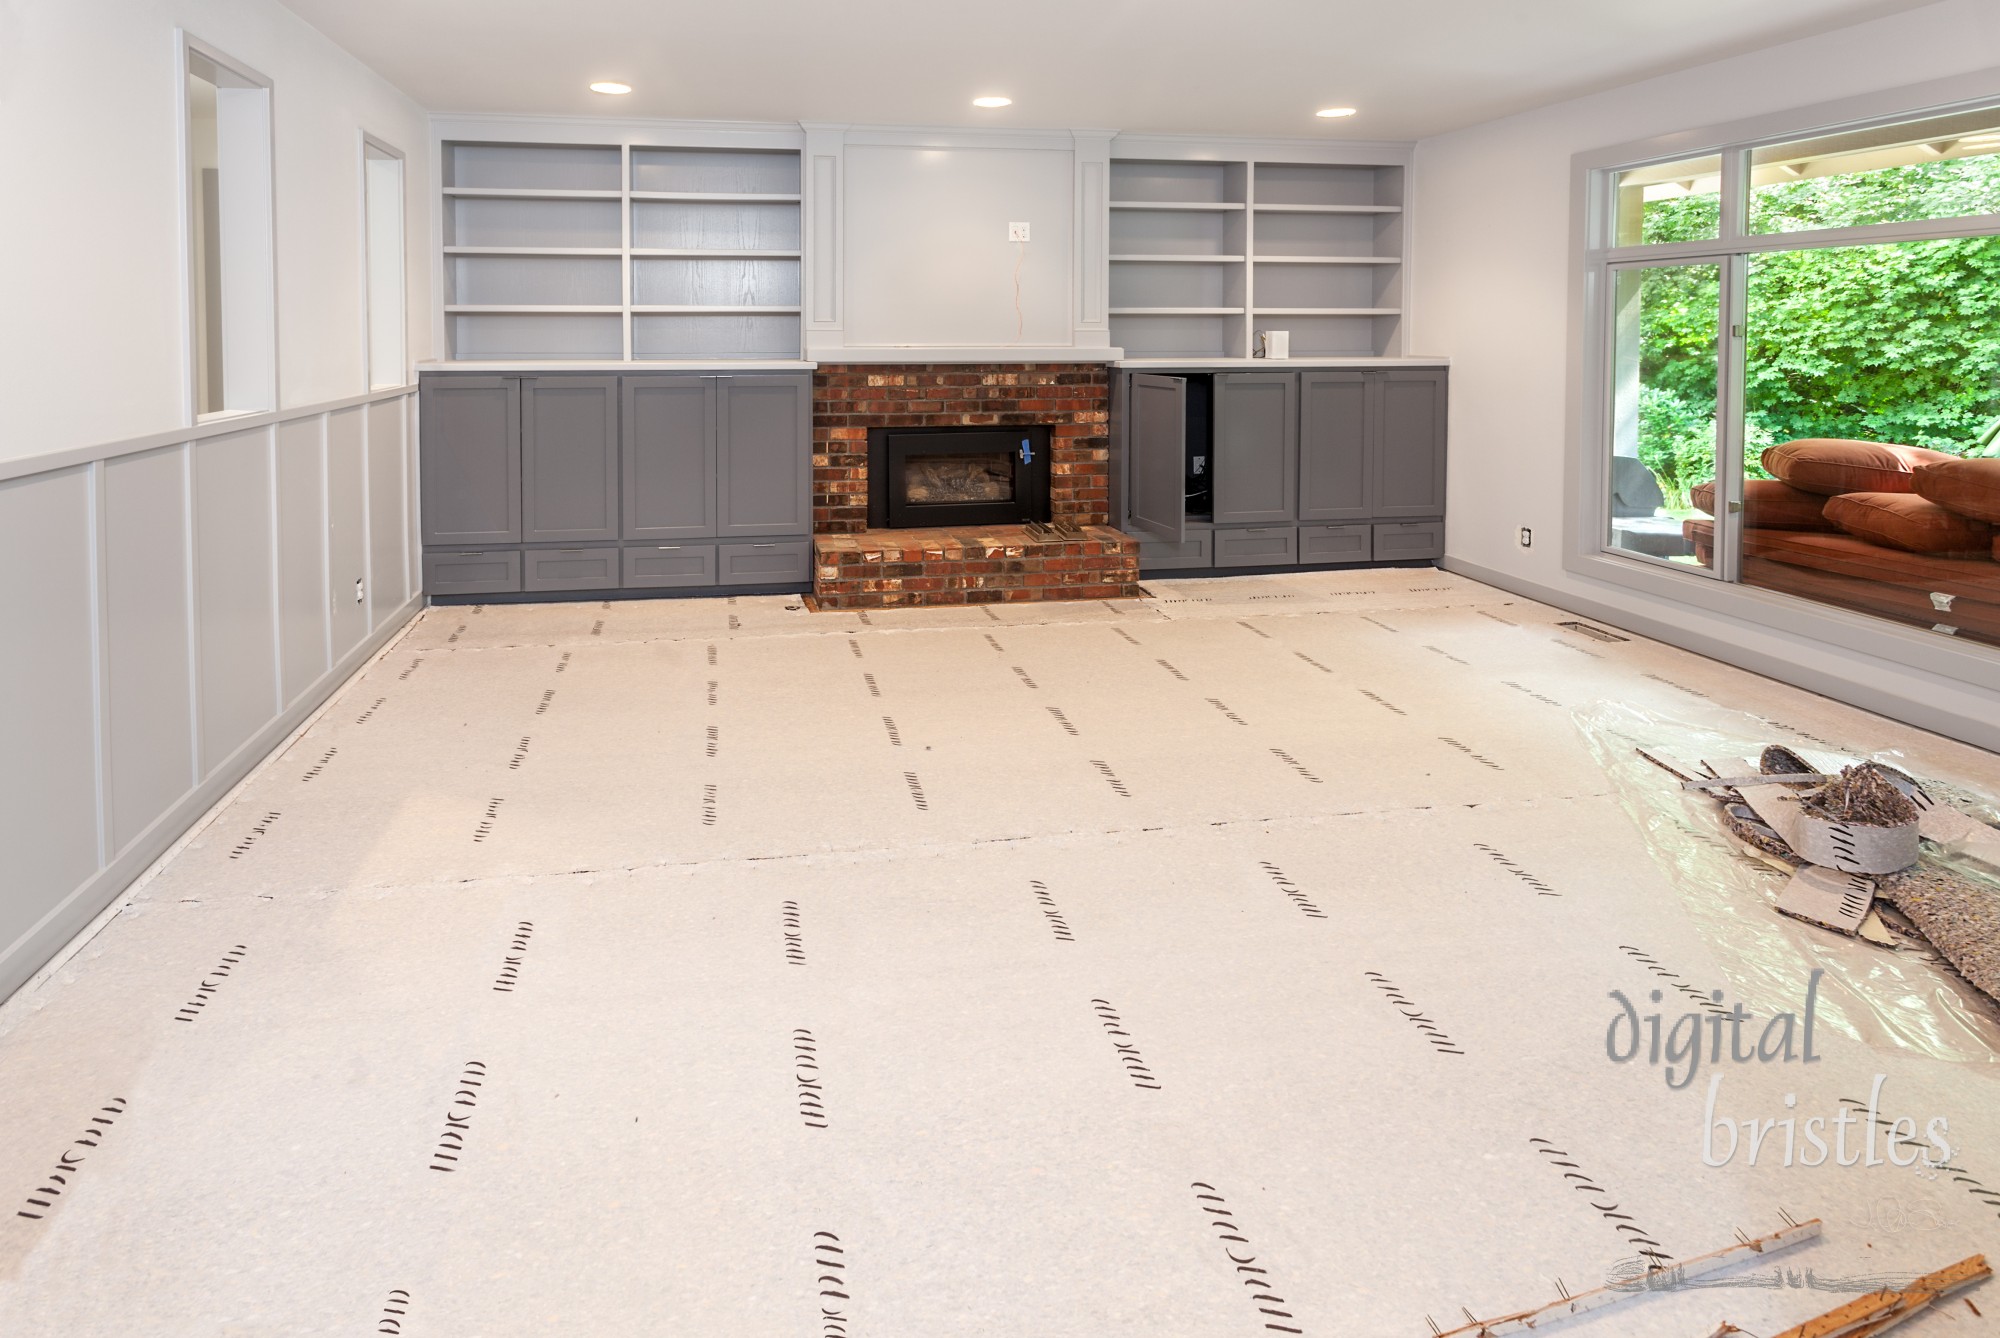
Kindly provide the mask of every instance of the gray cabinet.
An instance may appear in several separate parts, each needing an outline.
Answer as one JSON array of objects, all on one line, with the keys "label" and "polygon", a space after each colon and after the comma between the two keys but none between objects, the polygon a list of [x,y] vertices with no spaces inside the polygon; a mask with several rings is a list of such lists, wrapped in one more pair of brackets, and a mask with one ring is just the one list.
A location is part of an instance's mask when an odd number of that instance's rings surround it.
[{"label": "gray cabinet", "polygon": [[1368,408],[1372,388],[1367,372],[1341,370],[1304,372],[1301,376],[1299,519],[1310,521],[1359,520],[1371,516],[1371,457]]},{"label": "gray cabinet", "polygon": [[420,437],[423,542],[428,545],[468,545],[517,542],[521,539],[521,506],[520,387],[516,378],[475,376],[452,378],[447,384],[426,386],[421,398]]},{"label": "gray cabinet", "polygon": [[810,379],[807,375],[658,373],[612,376],[560,372],[527,376],[426,375],[423,380],[422,461],[426,587],[433,595],[796,584],[809,580],[811,506]]},{"label": "gray cabinet", "polygon": [[1129,523],[1136,532],[1178,547],[1186,541],[1185,465],[1187,381],[1183,377],[1135,373],[1127,379],[1123,410],[1129,483]]},{"label": "gray cabinet", "polygon": [[716,526],[715,484],[718,378],[690,374],[632,376],[622,378],[623,536],[628,539],[674,539],[713,536]]},{"label": "gray cabinet", "polygon": [[1214,520],[1216,524],[1278,522],[1296,519],[1298,440],[1298,377],[1289,373],[1241,373],[1214,377]]},{"label": "gray cabinet", "polygon": [[806,378],[780,375],[731,375],[720,380],[720,434],[717,469],[717,533],[726,537],[797,535],[809,530],[811,515],[810,442],[810,384]]},{"label": "gray cabinet", "polygon": [[1442,555],[1446,470],[1447,372],[1441,367],[1357,367],[1221,373],[1129,372],[1114,379],[1112,450],[1125,527],[1142,538],[1141,569],[1298,563],[1318,566],[1432,560]]},{"label": "gray cabinet", "polygon": [[1442,516],[1445,505],[1445,469],[1446,377],[1442,368],[1379,372],[1373,416],[1373,469],[1371,514],[1376,517],[1414,518]]},{"label": "gray cabinet", "polygon": [[617,377],[537,377],[523,380],[520,393],[522,457],[522,537],[527,543],[617,539],[619,528],[619,410]]}]

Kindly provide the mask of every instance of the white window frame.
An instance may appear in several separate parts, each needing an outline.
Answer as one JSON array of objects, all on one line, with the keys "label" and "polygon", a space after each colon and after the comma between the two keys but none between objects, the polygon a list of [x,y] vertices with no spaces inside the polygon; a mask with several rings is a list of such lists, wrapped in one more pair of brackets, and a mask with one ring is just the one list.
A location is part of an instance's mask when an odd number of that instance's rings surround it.
[{"label": "white window frame", "polygon": [[[371,391],[404,386],[410,384],[408,248],[409,179],[407,154],[383,138],[362,131],[359,146],[362,313],[362,352],[365,388]],[[370,162],[393,159],[399,167],[395,263],[396,360],[392,370],[378,366],[375,331],[378,290],[370,172]]]},{"label": "white window frame", "polygon": [[[1573,575],[1751,625],[1831,644],[1989,690],[2000,672],[2000,651],[1810,600],[1736,583],[1742,476],[1743,313],[1749,257],[1759,254],[1800,249],[2000,234],[2000,214],[1772,234],[1746,232],[1750,152],[1764,145],[1990,108],[2000,126],[2000,68],[1576,154],[1572,161],[1570,403],[1565,478],[1567,532],[1562,552],[1564,570]],[[1719,367],[1715,572],[1609,547],[1609,475],[1614,405],[1615,271],[1676,260],[1723,264]],[[1622,170],[1713,155],[1722,157],[1722,219],[1717,239],[1650,245],[1614,246],[1615,177]]]},{"label": "white window frame", "polygon": [[[272,79],[182,29],[175,30],[175,95],[182,239],[182,290],[184,321],[184,417],[191,425],[278,408],[278,356],[276,291],[275,184],[275,115]],[[236,81],[229,88],[260,94],[262,148],[234,154],[238,178],[233,186],[224,181],[236,203],[231,212],[251,220],[251,227],[227,243],[223,344],[225,406],[210,412],[198,412],[199,327],[196,250],[201,244],[194,184],[188,81],[196,60],[207,62]]]}]

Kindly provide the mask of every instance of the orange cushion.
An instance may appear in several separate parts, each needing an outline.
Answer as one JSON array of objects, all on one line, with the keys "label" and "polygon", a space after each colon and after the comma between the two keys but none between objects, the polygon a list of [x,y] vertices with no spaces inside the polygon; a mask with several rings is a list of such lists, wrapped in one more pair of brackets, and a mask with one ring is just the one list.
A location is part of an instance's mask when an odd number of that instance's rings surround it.
[{"label": "orange cushion", "polygon": [[1854,492],[1829,499],[1825,505],[1825,517],[1847,533],[1866,540],[1915,553],[1984,555],[1993,541],[1993,529],[1988,525],[1953,513],[1911,492]]},{"label": "orange cushion", "polygon": [[1944,453],[1897,444],[1834,439],[1802,439],[1770,446],[1760,455],[1764,470],[1791,486],[1812,493],[1831,496],[1852,492],[1913,492],[1912,471],[1919,465],[1951,461],[1958,458]]},{"label": "orange cushion", "polygon": [[[1779,480],[1746,479],[1743,484],[1745,524],[1756,528],[1829,532],[1837,529],[1822,515],[1825,497],[1793,487]],[[1696,508],[1710,515],[1714,514],[1714,483],[1705,481],[1690,488],[1690,500]]]},{"label": "orange cushion", "polygon": [[2000,523],[2000,458],[1959,459],[1920,465],[1912,475],[1913,490],[1919,495],[1953,513],[1985,522]]}]

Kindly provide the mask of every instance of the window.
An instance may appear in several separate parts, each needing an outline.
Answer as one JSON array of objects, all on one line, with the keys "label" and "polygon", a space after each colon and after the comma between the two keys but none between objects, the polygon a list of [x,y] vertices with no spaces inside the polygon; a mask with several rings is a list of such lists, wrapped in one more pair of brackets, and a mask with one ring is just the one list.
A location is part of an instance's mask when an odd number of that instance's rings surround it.
[{"label": "window", "polygon": [[371,137],[363,136],[364,236],[367,376],[370,389],[405,385],[409,381],[405,349],[406,315],[405,296],[404,159],[398,151]]},{"label": "window", "polygon": [[185,44],[185,148],[193,414],[198,418],[271,409],[275,404],[275,319],[272,226],[272,179],[270,82],[189,39]]},{"label": "window", "polygon": [[1595,406],[1589,441],[1599,514],[1594,551],[1663,569],[1784,594],[1964,641],[2000,646],[2000,370],[2000,106],[1831,130],[1807,138],[1731,144],[1705,156],[1597,170],[1591,178],[1603,204],[1585,270],[1593,301]]}]

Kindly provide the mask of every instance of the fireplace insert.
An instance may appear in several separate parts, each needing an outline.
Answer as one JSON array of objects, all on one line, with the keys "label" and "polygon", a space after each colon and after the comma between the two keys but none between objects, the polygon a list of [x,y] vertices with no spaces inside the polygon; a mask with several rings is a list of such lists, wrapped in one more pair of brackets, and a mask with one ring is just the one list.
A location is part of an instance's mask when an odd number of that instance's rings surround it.
[{"label": "fireplace insert", "polygon": [[1050,517],[1048,448],[1050,431],[1045,424],[1017,427],[871,428],[869,435],[869,528],[884,529],[1047,522]]}]

